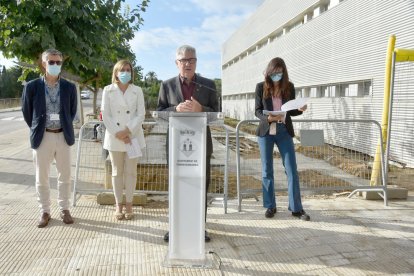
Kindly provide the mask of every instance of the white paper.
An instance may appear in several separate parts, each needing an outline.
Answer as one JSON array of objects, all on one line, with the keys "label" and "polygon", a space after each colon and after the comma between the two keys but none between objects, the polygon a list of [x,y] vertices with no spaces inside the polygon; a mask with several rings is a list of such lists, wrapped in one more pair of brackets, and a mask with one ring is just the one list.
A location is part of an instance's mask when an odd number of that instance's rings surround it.
[{"label": "white paper", "polygon": [[128,154],[129,159],[138,158],[136,157],[141,157],[142,155],[141,149],[137,138],[132,138],[130,144],[126,144],[127,156]]},{"label": "white paper", "polygon": [[299,109],[306,105],[309,99],[310,98],[296,98],[298,99],[291,100],[282,105],[281,108],[282,111],[288,111],[292,110]]},{"label": "white paper", "polygon": [[284,115],[284,116],[286,115],[286,111],[275,111],[263,110],[263,115],[274,115],[272,116],[280,115]]},{"label": "white paper", "polygon": [[286,117],[286,111],[273,111],[263,110],[263,115],[270,115],[274,116],[281,115],[284,117],[282,118],[284,119],[280,120],[284,122]]}]

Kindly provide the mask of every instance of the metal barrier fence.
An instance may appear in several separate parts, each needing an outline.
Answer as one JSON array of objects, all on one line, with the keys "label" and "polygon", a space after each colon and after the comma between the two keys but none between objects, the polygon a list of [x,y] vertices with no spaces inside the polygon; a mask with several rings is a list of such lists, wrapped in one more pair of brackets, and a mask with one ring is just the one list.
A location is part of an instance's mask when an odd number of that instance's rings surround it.
[{"label": "metal barrier fence", "polygon": [[[369,152],[374,152],[379,138],[382,145],[381,125],[373,120],[293,120],[295,131],[300,140],[294,138],[299,177],[301,190],[320,191],[324,190],[339,191],[352,191],[349,197],[359,191],[376,191],[383,197],[385,206],[387,203],[387,196],[384,154],[381,149],[381,158],[380,162],[381,172],[380,186],[370,186],[370,179],[373,166],[374,158],[366,154],[355,151],[353,146],[358,142],[358,137],[368,135],[373,143],[365,146],[370,148]],[[257,137],[254,133],[259,120],[245,120],[239,122],[236,128],[236,167],[238,208],[241,212],[242,197],[254,197],[258,200],[257,196],[262,193],[262,182],[260,153],[257,142]],[[274,157],[275,191],[287,191],[287,180],[279,153],[275,145]],[[311,137],[316,135],[318,139],[322,136],[321,142],[312,144],[312,140],[319,140]],[[307,147],[299,143],[305,141],[311,141]],[[341,142],[333,137],[345,137]]]},{"label": "metal barrier fence", "polygon": [[[110,160],[106,152],[102,147],[103,143],[103,135],[100,131],[104,126],[103,122],[98,121],[94,122],[92,121],[84,124],[80,129],[77,147],[77,156],[73,195],[73,204],[76,205],[76,194],[95,194],[99,192],[112,192],[111,175],[111,165]],[[146,147],[143,151],[143,156],[138,160],[136,191],[151,194],[168,194],[168,170],[166,154],[166,136],[168,124],[156,123],[152,121],[145,121],[143,125],[146,143]],[[214,152],[211,161],[211,179],[208,194],[209,201],[216,200],[222,200],[225,214],[227,211],[227,203],[228,185],[227,181],[228,151],[228,131],[224,126],[212,125],[210,127],[214,143]]]},{"label": "metal barrier fence", "polygon": [[16,107],[20,107],[21,105],[21,98],[8,98],[4,99],[0,99],[0,109],[12,108]]}]

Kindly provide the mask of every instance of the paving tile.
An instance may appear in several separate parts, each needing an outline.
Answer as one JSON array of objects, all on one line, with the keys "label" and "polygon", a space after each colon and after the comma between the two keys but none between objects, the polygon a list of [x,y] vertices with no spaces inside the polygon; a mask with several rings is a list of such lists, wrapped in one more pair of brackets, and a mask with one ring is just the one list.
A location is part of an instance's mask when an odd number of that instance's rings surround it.
[{"label": "paving tile", "polygon": [[384,207],[382,201],[369,201],[358,198],[329,198],[323,199],[304,197],[304,205],[313,220],[306,222],[293,218],[287,208],[287,196],[278,195],[278,212],[273,219],[265,219],[261,201],[257,202],[253,199],[243,199],[243,211],[239,213],[236,199],[228,202],[228,213],[224,215],[221,203],[213,202],[208,209],[207,225],[212,241],[206,244],[206,251],[212,251],[216,263],[220,257],[222,264],[221,271],[216,266],[210,269],[170,268],[163,266],[169,245],[161,239],[168,228],[168,208],[133,207],[137,217],[130,221],[118,221],[113,217],[114,206],[99,206],[94,195],[82,195],[77,202],[77,206],[71,209],[76,224],[64,225],[59,217],[56,201],[55,171],[52,178],[52,219],[48,227],[41,229],[36,227],[39,215],[34,184],[34,171],[31,154],[27,144],[6,150],[0,149],[1,154],[9,159],[0,159],[0,186],[2,190],[0,197],[0,275],[112,275],[223,275],[259,275],[374,275],[407,275],[414,274],[414,237],[413,224],[414,194],[410,193],[408,200],[389,201],[389,207]]}]

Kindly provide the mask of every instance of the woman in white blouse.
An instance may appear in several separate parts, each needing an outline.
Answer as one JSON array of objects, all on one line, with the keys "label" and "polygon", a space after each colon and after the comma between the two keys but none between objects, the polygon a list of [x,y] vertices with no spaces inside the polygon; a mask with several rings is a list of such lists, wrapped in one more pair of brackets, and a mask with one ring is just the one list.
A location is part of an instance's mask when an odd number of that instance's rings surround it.
[{"label": "woman in white blouse", "polygon": [[[137,166],[138,158],[140,151],[146,146],[143,133],[142,124],[145,118],[145,108],[143,92],[141,88],[133,84],[134,74],[132,64],[126,60],[120,60],[114,65],[112,76],[112,83],[104,88],[101,108],[103,119],[106,129],[104,143],[103,147],[109,151],[112,167],[112,183],[116,204],[115,218],[119,220],[126,219],[128,220],[134,217],[132,208],[133,194],[136,186]],[[125,189],[125,212],[123,212],[123,189]],[[130,148],[136,149],[134,155],[130,154],[133,152]]]}]

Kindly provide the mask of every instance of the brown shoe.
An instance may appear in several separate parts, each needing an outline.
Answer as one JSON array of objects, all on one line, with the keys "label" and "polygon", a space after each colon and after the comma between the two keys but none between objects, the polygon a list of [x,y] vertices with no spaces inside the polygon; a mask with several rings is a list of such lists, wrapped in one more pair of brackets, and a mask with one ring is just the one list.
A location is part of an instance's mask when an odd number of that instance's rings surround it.
[{"label": "brown shoe", "polygon": [[38,222],[38,223],[37,227],[39,228],[43,228],[47,226],[49,222],[49,221],[51,218],[50,214],[49,214],[45,212],[41,214],[41,216]]},{"label": "brown shoe", "polygon": [[69,210],[64,210],[60,212],[60,216],[65,224],[73,224],[74,222],[74,221],[71,215],[70,214]]}]

